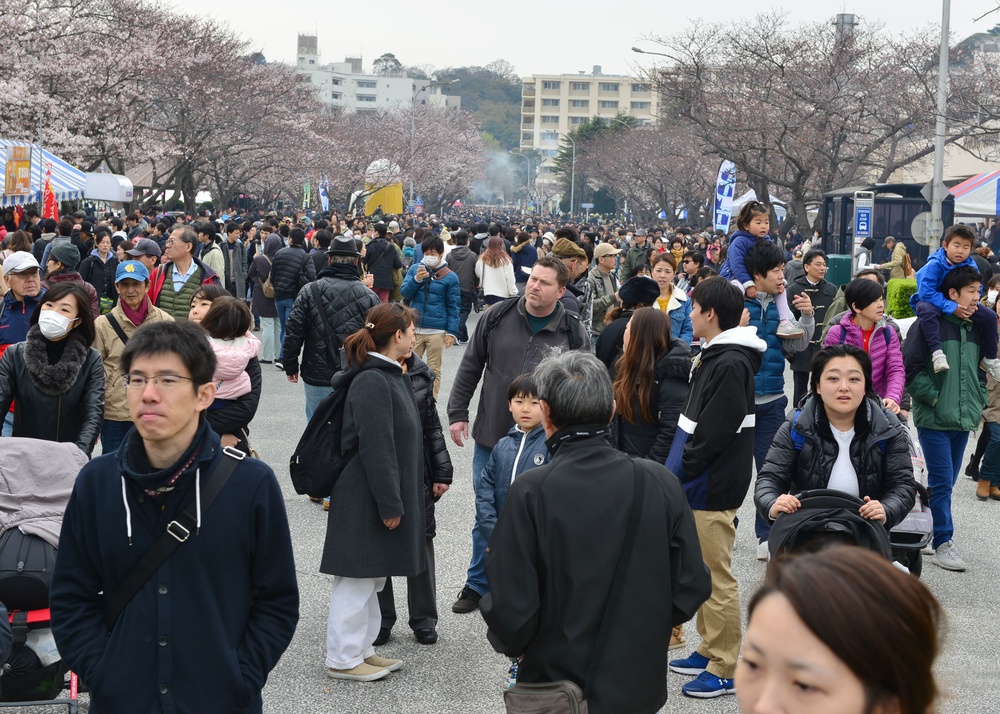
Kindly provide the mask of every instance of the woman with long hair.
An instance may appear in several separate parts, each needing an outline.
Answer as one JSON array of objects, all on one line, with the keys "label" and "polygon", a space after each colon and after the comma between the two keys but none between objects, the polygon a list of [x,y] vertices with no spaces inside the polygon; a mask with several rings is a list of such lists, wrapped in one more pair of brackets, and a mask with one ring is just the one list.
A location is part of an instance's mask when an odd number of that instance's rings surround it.
[{"label": "woman with long hair", "polygon": [[624,352],[617,362],[614,383],[616,411],[611,424],[614,446],[628,454],[665,463],[681,411],[687,396],[691,360],[690,349],[686,341],[671,338],[670,318],[656,308],[640,308],[632,315],[624,334]]},{"label": "woman with long hair", "polygon": [[94,320],[89,296],[79,283],[68,282],[55,285],[46,292],[32,316],[26,341],[10,346],[0,358],[0,414],[6,414],[14,402],[13,436],[73,443],[89,456],[92,452],[100,435],[104,415],[105,375],[101,355],[92,346],[95,336]]},{"label": "woman with long hair", "polygon": [[872,552],[853,546],[838,545],[788,560],[771,562],[763,584],[749,603],[748,622],[742,656],[735,675],[737,701],[742,714],[763,714],[771,712],[805,712],[847,714],[932,714],[937,693],[933,664],[940,650],[939,638],[944,611],[922,581],[902,571]]},{"label": "woman with long hair", "polygon": [[486,249],[480,256],[475,266],[476,275],[482,287],[487,305],[493,305],[509,297],[517,295],[517,289],[512,260],[505,250],[504,240],[499,236],[494,236],[489,239]]},{"label": "woman with long hair", "polygon": [[345,370],[333,377],[333,390],[346,390],[341,445],[347,461],[333,489],[320,571],[333,577],[327,636],[326,664],[330,678],[373,682],[402,667],[402,661],[377,657],[373,645],[383,622],[377,596],[390,576],[418,576],[427,566],[425,549],[426,531],[424,507],[423,436],[420,415],[410,378],[400,365],[415,346],[414,312],[399,304],[381,304],[368,311],[364,326],[344,340]]},{"label": "woman with long hair", "polygon": [[612,308],[605,314],[605,326],[598,337],[595,349],[595,355],[608,369],[610,375],[614,380],[615,372],[615,363],[622,353],[624,334],[629,321],[638,308],[653,306],[659,294],[659,288],[656,282],[648,276],[636,275],[621,285],[618,292],[620,305]]},{"label": "woman with long hair", "polygon": [[690,344],[693,338],[693,328],[690,316],[693,304],[684,291],[675,285],[673,281],[677,272],[677,266],[673,255],[668,252],[655,254],[651,257],[652,271],[652,277],[658,284],[660,291],[660,295],[656,303],[657,308],[668,315],[671,321],[671,334],[685,341]]}]

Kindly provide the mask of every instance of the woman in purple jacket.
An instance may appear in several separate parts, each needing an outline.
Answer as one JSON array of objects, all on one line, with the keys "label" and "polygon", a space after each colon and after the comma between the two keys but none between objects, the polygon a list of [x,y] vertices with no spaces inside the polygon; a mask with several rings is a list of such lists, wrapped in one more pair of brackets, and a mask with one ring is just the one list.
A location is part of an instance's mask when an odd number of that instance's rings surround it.
[{"label": "woman in purple jacket", "polygon": [[824,347],[846,343],[859,347],[868,353],[872,362],[873,387],[887,409],[898,415],[905,385],[905,372],[899,339],[895,331],[884,319],[885,305],[883,290],[879,282],[857,277],[845,287],[844,297],[849,309],[837,324],[831,325],[824,342]]}]

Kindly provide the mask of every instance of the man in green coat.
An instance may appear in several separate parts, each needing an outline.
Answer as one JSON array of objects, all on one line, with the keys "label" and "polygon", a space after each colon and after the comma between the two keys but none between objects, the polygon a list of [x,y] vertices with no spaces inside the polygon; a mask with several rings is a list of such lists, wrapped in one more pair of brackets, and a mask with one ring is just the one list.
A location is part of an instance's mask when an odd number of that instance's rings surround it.
[{"label": "man in green coat", "polygon": [[[927,466],[930,503],[933,519],[933,554],[931,562],[947,570],[963,571],[967,568],[954,543],[954,526],[951,510],[952,491],[961,467],[969,433],[977,429],[987,398],[979,363],[982,357],[983,333],[970,319],[960,319],[953,314],[940,317],[941,347],[953,368],[940,372],[934,372],[922,324],[919,318],[909,330],[904,348],[907,387],[913,402],[912,414]],[[960,265],[947,273],[940,286],[941,292],[951,301],[975,310],[979,297],[982,277],[974,267]]]}]

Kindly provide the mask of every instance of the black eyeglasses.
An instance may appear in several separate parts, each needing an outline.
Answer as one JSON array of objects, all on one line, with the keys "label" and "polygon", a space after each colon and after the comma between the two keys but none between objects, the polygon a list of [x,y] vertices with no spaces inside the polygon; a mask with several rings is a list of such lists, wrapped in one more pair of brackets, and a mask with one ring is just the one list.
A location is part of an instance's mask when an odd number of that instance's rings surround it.
[{"label": "black eyeglasses", "polygon": [[179,386],[182,381],[196,381],[192,378],[176,375],[157,375],[150,377],[139,374],[125,374],[123,378],[126,388],[140,390],[144,389],[149,382],[152,382],[155,388],[159,389],[170,390]]}]

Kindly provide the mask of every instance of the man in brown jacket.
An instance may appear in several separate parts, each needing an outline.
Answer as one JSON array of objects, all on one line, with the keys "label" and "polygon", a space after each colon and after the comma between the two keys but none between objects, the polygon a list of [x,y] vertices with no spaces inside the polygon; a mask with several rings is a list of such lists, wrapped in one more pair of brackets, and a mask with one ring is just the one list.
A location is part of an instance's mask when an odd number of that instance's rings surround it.
[{"label": "man in brown jacket", "polygon": [[893,236],[887,236],[884,242],[884,247],[891,252],[891,257],[888,262],[878,265],[872,266],[878,270],[890,270],[889,279],[902,279],[906,277],[905,272],[905,258],[907,251],[905,244],[901,241],[897,241]]},{"label": "man in brown jacket", "polygon": [[169,314],[153,305],[147,295],[150,283],[148,269],[143,263],[131,260],[119,264],[115,277],[115,286],[119,296],[118,302],[111,311],[95,320],[95,338],[93,346],[103,358],[105,374],[105,412],[101,435],[102,451],[105,455],[116,451],[132,425],[123,378],[119,368],[119,360],[128,340],[140,325],[150,322],[169,321],[175,320]]}]

